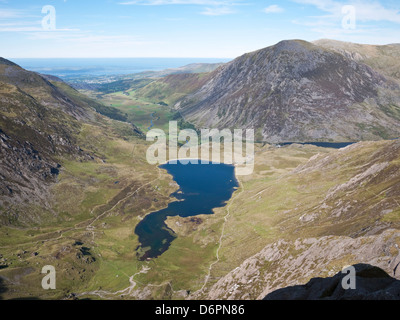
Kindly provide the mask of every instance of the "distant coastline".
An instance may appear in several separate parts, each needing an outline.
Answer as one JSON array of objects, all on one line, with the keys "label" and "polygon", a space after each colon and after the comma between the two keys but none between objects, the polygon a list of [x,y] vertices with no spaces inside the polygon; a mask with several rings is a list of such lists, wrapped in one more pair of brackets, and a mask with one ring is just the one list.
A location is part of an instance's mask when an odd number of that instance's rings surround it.
[{"label": "distant coastline", "polygon": [[88,58],[52,58],[48,59],[38,58],[16,58],[11,60],[25,69],[36,72],[56,76],[62,78],[67,78],[71,76],[107,76],[114,75],[133,74],[148,71],[159,71],[171,68],[176,68],[195,63],[221,63],[230,61],[232,59],[222,58],[96,58],[92,59]]}]

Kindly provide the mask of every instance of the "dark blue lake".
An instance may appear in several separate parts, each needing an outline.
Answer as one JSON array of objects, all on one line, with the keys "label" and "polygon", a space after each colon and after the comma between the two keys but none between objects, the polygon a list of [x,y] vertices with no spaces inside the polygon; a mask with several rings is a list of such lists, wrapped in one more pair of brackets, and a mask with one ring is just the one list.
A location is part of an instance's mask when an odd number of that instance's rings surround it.
[{"label": "dark blue lake", "polygon": [[307,142],[303,143],[295,142],[285,142],[287,143],[282,143],[279,145],[284,146],[295,144],[307,145],[313,145],[318,147],[329,148],[340,149],[346,147],[355,143],[356,142]]},{"label": "dark blue lake", "polygon": [[155,258],[159,256],[169,248],[172,241],[176,238],[176,234],[166,225],[165,220],[170,216],[190,217],[203,214],[208,215],[214,214],[212,209],[225,206],[227,201],[231,198],[233,193],[238,187],[238,183],[235,176],[234,170],[234,166],[222,164],[191,164],[184,165],[179,162],[176,164],[169,163],[159,167],[166,169],[173,177],[180,187],[179,190],[171,195],[179,200],[170,203],[167,208],[149,214],[139,223],[135,229],[135,233],[138,235],[140,244],[137,249],[138,260],[145,260],[148,258]]}]

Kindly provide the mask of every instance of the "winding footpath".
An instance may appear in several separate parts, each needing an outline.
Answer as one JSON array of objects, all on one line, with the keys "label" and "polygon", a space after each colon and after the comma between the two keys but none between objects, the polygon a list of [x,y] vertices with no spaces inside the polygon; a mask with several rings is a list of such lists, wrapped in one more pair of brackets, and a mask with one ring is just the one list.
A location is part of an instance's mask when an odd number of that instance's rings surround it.
[{"label": "winding footpath", "polygon": [[[71,231],[76,231],[85,229],[92,232],[95,230],[94,223],[108,214],[113,210],[120,204],[122,203],[145,187],[161,179],[161,171],[157,166],[158,172],[158,177],[155,179],[141,186],[132,192],[128,194],[122,199],[117,202],[113,207],[107,210],[95,218],[91,218],[85,221],[79,222],[72,227],[63,230],[51,232],[41,235],[42,236],[48,234],[57,234],[57,236],[49,239],[41,240],[37,240],[29,242],[25,242],[17,245],[21,246],[26,245],[43,244],[52,241],[60,240],[63,236],[64,233]],[[99,204],[92,209],[90,213],[92,215],[97,208],[102,206],[105,204]],[[6,246],[1,246],[0,249],[15,247],[15,245],[8,245]],[[82,224],[84,226],[78,226]],[[85,226],[88,222],[89,224]]]},{"label": "winding footpath", "polygon": [[206,287],[211,276],[211,273],[214,266],[218,263],[219,263],[220,259],[219,253],[222,247],[223,237],[224,239],[225,233],[225,227],[229,217],[231,213],[230,209],[235,199],[241,195],[244,191],[244,187],[243,183],[238,180],[241,190],[240,192],[235,194],[232,198],[228,206],[227,207],[227,213],[224,218],[224,222],[222,228],[221,235],[219,241],[219,245],[216,254],[216,261],[215,261],[209,266],[208,270],[208,274],[206,275],[204,283],[202,287],[197,291],[192,294],[196,295],[204,291],[205,287]]},{"label": "winding footpath", "polygon": [[[158,172],[158,177],[155,179],[141,186],[134,191],[127,194],[127,196],[117,202],[113,207],[108,210],[104,212],[98,216],[87,226],[87,230],[94,228],[93,225],[94,223],[112,211],[120,204],[127,200],[129,198],[136,194],[138,192],[145,187],[152,184],[157,181],[161,179],[161,171],[157,166]],[[93,211],[98,207],[96,207],[91,210],[91,214],[93,214]]]}]

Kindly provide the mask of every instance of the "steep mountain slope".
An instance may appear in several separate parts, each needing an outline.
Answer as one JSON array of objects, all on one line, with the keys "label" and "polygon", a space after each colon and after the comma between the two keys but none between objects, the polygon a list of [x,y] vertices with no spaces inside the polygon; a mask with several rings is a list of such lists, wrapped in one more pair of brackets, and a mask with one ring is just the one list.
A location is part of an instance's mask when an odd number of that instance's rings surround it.
[{"label": "steep mountain slope", "polygon": [[374,45],[358,44],[327,39],[324,39],[313,42],[318,46],[341,53],[347,57],[359,62],[366,64],[385,75],[385,76],[392,77],[395,79],[400,80],[400,48],[399,44],[384,45],[380,46]]},{"label": "steep mountain slope", "polygon": [[34,204],[39,212],[41,207],[49,209],[48,200],[48,193],[50,185],[56,182],[61,166],[59,162],[61,157],[68,157],[76,159],[92,159],[90,153],[82,151],[76,138],[81,129],[84,122],[88,123],[95,120],[97,116],[93,108],[94,102],[84,97],[64,83],[58,81],[50,82],[40,75],[23,69],[17,65],[2,58],[0,64],[0,169],[0,224],[12,224],[29,220],[37,214],[23,209]]},{"label": "steep mountain slope", "polygon": [[[231,206],[229,220],[225,227],[225,235],[220,253],[220,262],[214,266],[213,277],[216,281],[198,296],[214,299],[261,299],[275,290],[295,285],[301,285],[316,277],[326,278],[340,272],[345,266],[364,263],[379,267],[396,279],[400,279],[399,269],[400,259],[400,140],[377,142],[363,142],[333,152],[318,154],[291,172],[275,178],[268,176],[263,167],[258,164],[254,178],[247,178],[243,182],[242,192]],[[261,161],[264,156],[260,154],[257,161]],[[239,264],[229,264],[236,260]]]},{"label": "steep mountain slope", "polygon": [[[122,121],[127,121],[127,114],[122,112],[116,108],[110,107],[98,102],[73,88],[66,83],[62,80],[54,76],[42,75],[42,76],[50,81],[53,85],[70,99],[74,101],[74,103],[86,105],[88,107],[105,116],[115,120]],[[133,128],[137,131],[138,135],[142,133],[132,124]]]},{"label": "steep mountain slope", "polygon": [[0,81],[16,87],[25,94],[33,98],[44,106],[56,110],[58,109],[72,116],[77,119],[84,119],[88,120],[94,116],[90,111],[87,104],[83,104],[79,101],[74,101],[64,94],[55,86],[39,74],[25,70],[12,62],[5,62],[4,59],[0,61]]},{"label": "steep mountain slope", "polygon": [[172,105],[187,95],[192,93],[201,88],[210,78],[211,73],[195,73],[191,74],[175,74],[167,76],[159,80],[154,81],[146,86],[136,91],[135,94],[138,97],[150,100],[157,103],[158,102],[163,101],[170,105]]},{"label": "steep mountain slope", "polygon": [[398,137],[400,133],[400,90],[396,83],[364,64],[360,63],[341,54],[304,41],[295,40],[281,42],[274,46],[246,54],[212,72],[207,82],[198,90],[177,103],[176,107],[186,120],[200,127],[235,128],[256,128],[258,138],[270,142],[303,141],[352,141]]}]

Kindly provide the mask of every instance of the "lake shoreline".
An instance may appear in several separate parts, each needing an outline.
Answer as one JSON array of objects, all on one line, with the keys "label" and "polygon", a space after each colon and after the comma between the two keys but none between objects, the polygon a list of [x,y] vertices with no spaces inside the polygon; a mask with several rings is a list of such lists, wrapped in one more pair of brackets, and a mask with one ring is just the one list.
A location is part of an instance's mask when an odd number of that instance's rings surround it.
[{"label": "lake shoreline", "polygon": [[235,168],[233,165],[220,163],[210,166],[189,164],[185,165],[179,163],[175,164],[164,164],[159,166],[160,169],[165,169],[172,177],[179,187],[179,189],[170,195],[171,200],[174,199],[167,207],[147,214],[135,227],[135,233],[138,237],[140,245],[136,249],[138,259],[142,261],[156,258],[168,250],[172,242],[177,236],[174,231],[167,227],[166,221],[168,217],[195,217],[201,215],[211,215],[215,214],[214,209],[226,206],[240,185],[239,181],[235,175]]}]

